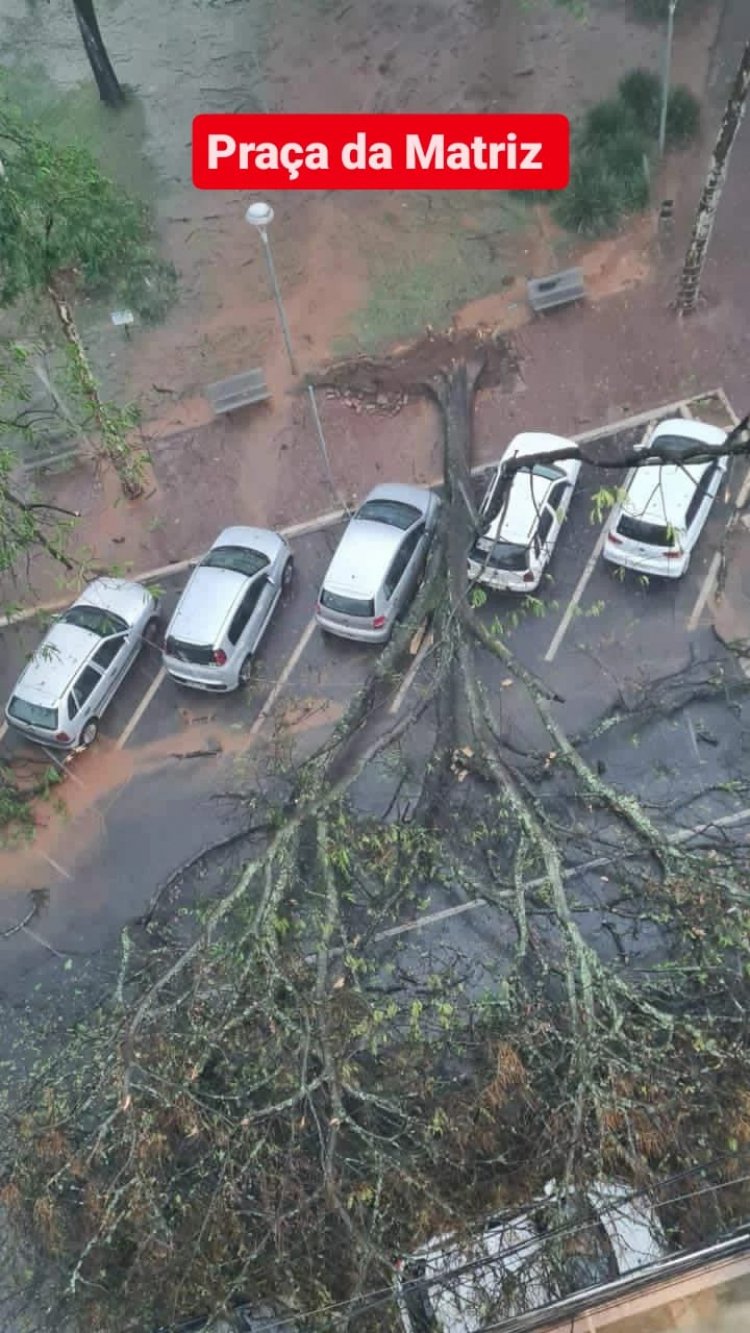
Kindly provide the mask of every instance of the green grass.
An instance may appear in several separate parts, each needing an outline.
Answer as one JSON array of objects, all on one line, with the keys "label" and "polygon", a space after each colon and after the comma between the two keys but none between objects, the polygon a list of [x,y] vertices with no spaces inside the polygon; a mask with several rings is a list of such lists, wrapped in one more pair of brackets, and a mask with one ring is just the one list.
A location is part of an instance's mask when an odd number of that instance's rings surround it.
[{"label": "green grass", "polygon": [[[429,324],[439,331],[448,327],[452,317],[461,306],[488,293],[500,290],[506,273],[502,260],[502,237],[529,223],[528,206],[523,200],[493,192],[459,193],[449,195],[405,195],[398,198],[403,207],[399,221],[406,231],[392,249],[384,243],[375,244],[369,272],[368,300],[352,320],[350,333],[335,344],[335,355],[345,356],[356,350],[374,353],[390,345],[418,337]],[[466,226],[466,213],[476,220],[476,225]]]},{"label": "green grass", "polygon": [[76,144],[88,149],[108,176],[128,192],[153,205],[160,194],[160,177],[144,148],[146,133],[143,104],[137,96],[127,89],[128,102],[115,112],[101,104],[93,78],[63,93],[54,85],[41,67],[30,65],[0,70],[0,91],[30,119],[37,121],[47,138],[59,144]]}]

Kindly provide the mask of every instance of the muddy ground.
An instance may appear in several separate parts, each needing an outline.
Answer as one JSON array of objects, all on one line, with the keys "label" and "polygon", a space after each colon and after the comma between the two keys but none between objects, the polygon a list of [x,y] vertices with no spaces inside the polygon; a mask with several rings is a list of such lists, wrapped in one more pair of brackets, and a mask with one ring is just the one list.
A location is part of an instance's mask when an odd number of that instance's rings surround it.
[{"label": "muddy ground", "polygon": [[[87,141],[112,173],[154,205],[165,249],[180,272],[180,300],[164,327],[135,330],[129,340],[111,325],[108,309],[89,307],[83,315],[90,347],[108,389],[139,399],[147,416],[168,416],[171,404],[198,395],[208,382],[252,364],[265,364],[273,376],[279,340],[258,244],[244,221],[244,197],[195,191],[190,182],[191,119],[196,113],[212,111],[564,111],[570,114],[613,92],[621,73],[638,65],[659,68],[660,30],[633,20],[630,0],[591,0],[589,17],[582,22],[545,0],[527,6],[510,0],[430,0],[408,7],[391,0],[373,6],[368,0],[201,0],[188,6],[184,0],[98,0],[100,23],[115,66],[132,95],[128,108],[115,114],[99,104],[69,5],[31,0],[0,0],[0,59],[9,71],[13,96],[58,131]],[[458,309],[520,275],[545,270],[570,247],[515,197],[493,193],[349,193],[275,196],[274,252],[300,360],[307,368],[345,350],[371,351],[411,337],[428,323],[444,328]],[[688,14],[676,42],[674,76],[701,89],[718,4],[710,3],[702,21]],[[205,409],[181,403],[180,424],[188,428]]]}]

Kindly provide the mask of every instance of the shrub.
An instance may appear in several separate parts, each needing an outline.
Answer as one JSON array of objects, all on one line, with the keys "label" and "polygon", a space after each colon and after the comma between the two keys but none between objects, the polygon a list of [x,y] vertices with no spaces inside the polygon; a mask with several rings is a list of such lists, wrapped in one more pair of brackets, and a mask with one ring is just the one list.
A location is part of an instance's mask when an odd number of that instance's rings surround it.
[{"label": "shrub", "polygon": [[632,71],[621,79],[618,88],[620,98],[642,131],[652,137],[656,137],[658,133],[661,99],[661,82],[657,74],[640,68]]},{"label": "shrub", "polygon": [[666,137],[668,143],[675,146],[682,146],[692,141],[698,135],[700,124],[700,102],[687,87],[679,86],[670,91],[667,110]]},{"label": "shrub", "polygon": [[634,119],[629,108],[622,101],[613,99],[596,104],[586,112],[580,137],[583,145],[588,148],[598,148],[626,130],[634,127]]},{"label": "shrub", "polygon": [[573,163],[569,186],[559,197],[553,210],[556,220],[567,229],[589,237],[599,236],[616,228],[622,210],[621,195],[618,181],[599,152],[590,151],[581,153]]}]

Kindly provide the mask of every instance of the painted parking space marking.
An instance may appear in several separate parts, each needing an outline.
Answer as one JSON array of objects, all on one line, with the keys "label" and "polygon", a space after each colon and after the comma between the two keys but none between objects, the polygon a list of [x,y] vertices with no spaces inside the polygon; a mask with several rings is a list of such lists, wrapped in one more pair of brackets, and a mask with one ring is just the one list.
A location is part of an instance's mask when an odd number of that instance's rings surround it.
[{"label": "painted parking space marking", "polygon": [[687,622],[687,630],[692,633],[697,627],[707,603],[715,587],[722,561],[722,555],[720,551],[716,551],[713,555],[694,606]]},{"label": "painted parking space marking", "polygon": [[0,742],[1,744],[6,735],[8,731],[8,726],[7,722],[3,721],[0,724]]},{"label": "painted parking space marking", "polygon": [[296,666],[316,629],[317,622],[313,617],[306,627],[280,674],[274,686],[249,731],[249,744],[255,739],[271,714],[279,696]]},{"label": "painted parking space marking", "polygon": [[[379,943],[413,933],[489,906],[494,905],[481,897],[424,915],[411,921],[377,932],[372,938],[372,943]],[[750,807],[696,826],[681,829],[666,835],[668,841],[677,847],[714,830],[726,829],[750,822]],[[597,857],[580,865],[566,869],[563,873],[563,880],[569,880],[579,874],[606,868],[617,862],[623,854],[619,853],[615,855]],[[527,890],[542,888],[546,880],[539,878],[525,884]],[[332,949],[330,955],[339,956],[344,953],[344,948]],[[509,890],[507,894],[508,900],[515,896],[515,890]]]},{"label": "painted parking space marking", "polygon": [[38,855],[43,859],[57,872],[66,879],[71,880],[73,877],[68,871],[55,860],[43,851],[37,849]]},{"label": "painted parking space marking", "polygon": [[558,627],[544,657],[545,663],[553,661],[579,605],[584,592],[592,576],[597,564],[606,539],[606,534],[607,525],[605,521],[589,558],[571,597]]},{"label": "painted parking space marking", "polygon": [[414,682],[424,660],[433,644],[433,638],[431,634],[426,634],[424,639],[416,654],[414,659],[388,709],[389,715],[395,715],[400,709]]},{"label": "painted parking space marking", "polygon": [[124,747],[164,681],[167,674],[162,666],[148,689],[139,702],[116,742],[116,748],[120,750]]}]

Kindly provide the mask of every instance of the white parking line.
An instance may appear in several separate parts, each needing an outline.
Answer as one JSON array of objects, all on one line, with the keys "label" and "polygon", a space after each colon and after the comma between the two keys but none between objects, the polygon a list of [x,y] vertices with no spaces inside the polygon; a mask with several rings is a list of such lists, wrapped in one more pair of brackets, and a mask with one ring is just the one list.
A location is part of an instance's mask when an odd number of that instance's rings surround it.
[{"label": "white parking line", "polygon": [[389,715],[395,715],[400,709],[416,677],[424,659],[433,642],[432,635],[427,634],[417,653],[388,709]]},{"label": "white parking line", "polygon": [[316,621],[314,617],[307,625],[301,637],[287,661],[259,714],[249,731],[249,741],[254,740],[271,714],[277,700],[286,683],[301,657],[316,628]]},{"label": "white parking line", "polygon": [[[377,943],[415,932],[491,905],[486,899],[480,898],[424,915],[409,922],[382,930],[373,936],[373,942]],[[694,827],[682,829],[667,835],[667,841],[678,846],[715,829],[728,828],[750,821],[750,807],[737,812]],[[601,856],[577,866],[566,869],[563,873],[563,880],[571,880],[575,875],[609,866],[622,857],[622,853],[611,856]],[[527,883],[524,887],[531,890],[542,887],[545,882],[542,878]],[[333,949],[331,954],[340,955],[344,949]]]},{"label": "white parking line", "polygon": [[44,852],[37,849],[39,856],[43,859],[55,870],[66,879],[71,880],[72,878],[71,874],[55,860]]},{"label": "white parking line", "polygon": [[555,657],[580,602],[583,594],[596,566],[606,538],[607,526],[605,521],[594,547],[546,653],[544,658],[545,662],[551,662]]},{"label": "white parking line", "polygon": [[688,632],[693,632],[697,627],[708,600],[714,588],[721,565],[722,556],[720,551],[716,551],[712,557],[711,561],[694,606],[687,623]]},{"label": "white parking line", "polygon": [[8,729],[8,724],[4,721],[0,723],[0,744],[7,733]]},{"label": "white parking line", "polygon": [[165,669],[161,667],[154,679],[132,714],[124,729],[116,741],[116,749],[123,749],[166,677]]}]

